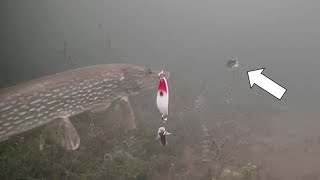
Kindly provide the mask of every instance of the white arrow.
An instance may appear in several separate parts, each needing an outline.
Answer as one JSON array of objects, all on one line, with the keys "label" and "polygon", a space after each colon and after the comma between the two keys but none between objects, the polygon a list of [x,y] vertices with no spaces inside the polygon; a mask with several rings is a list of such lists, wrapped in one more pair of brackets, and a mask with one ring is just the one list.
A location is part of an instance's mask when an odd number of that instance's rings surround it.
[{"label": "white arrow", "polygon": [[250,86],[252,88],[255,83],[257,85],[266,91],[280,100],[284,94],[287,90],[270,79],[261,73],[264,71],[264,68],[260,69],[251,71],[248,71],[248,74]]}]

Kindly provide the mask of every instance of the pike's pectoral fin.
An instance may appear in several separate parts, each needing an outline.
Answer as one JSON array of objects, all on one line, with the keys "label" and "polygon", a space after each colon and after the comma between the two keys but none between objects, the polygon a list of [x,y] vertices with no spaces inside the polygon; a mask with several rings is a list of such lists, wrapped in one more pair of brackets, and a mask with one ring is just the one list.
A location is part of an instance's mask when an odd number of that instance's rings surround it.
[{"label": "pike's pectoral fin", "polygon": [[125,96],[120,99],[123,105],[124,103],[124,109],[126,112],[122,114],[126,114],[128,116],[123,118],[124,119],[126,119],[125,124],[125,125],[129,131],[130,130],[135,129],[136,127],[135,115],[130,102],[128,97],[126,96]]},{"label": "pike's pectoral fin", "polygon": [[43,148],[45,144],[46,139],[49,139],[60,145],[64,148],[68,150],[75,150],[79,147],[80,143],[80,138],[77,131],[71,122],[69,118],[61,118],[54,123],[46,127],[40,137],[40,150],[43,150]]},{"label": "pike's pectoral fin", "polygon": [[46,138],[46,134],[44,131],[42,134],[41,133],[39,138],[40,138],[39,146],[39,150],[42,151],[44,147]]},{"label": "pike's pectoral fin", "polygon": [[155,140],[156,141],[161,137],[158,135]]},{"label": "pike's pectoral fin", "polygon": [[80,143],[80,138],[77,131],[71,122],[69,118],[62,118],[60,122],[59,123],[59,130],[60,130],[58,135],[61,136],[60,145],[68,150],[75,150],[79,147]]}]

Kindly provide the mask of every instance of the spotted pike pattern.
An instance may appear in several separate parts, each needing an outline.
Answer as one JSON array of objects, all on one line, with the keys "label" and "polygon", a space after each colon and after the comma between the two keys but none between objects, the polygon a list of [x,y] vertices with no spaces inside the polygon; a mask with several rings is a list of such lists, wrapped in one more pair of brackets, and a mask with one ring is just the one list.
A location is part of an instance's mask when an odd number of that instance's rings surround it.
[{"label": "spotted pike pattern", "polygon": [[18,134],[47,123],[53,120],[61,118],[67,118],[92,109],[96,104],[107,103],[111,102],[119,98],[137,94],[144,90],[155,88],[158,82],[157,75],[160,71],[152,71],[144,67],[125,64],[106,64],[102,65],[96,65],[63,72],[31,81],[15,86],[0,90],[0,141],[4,140],[13,135]]}]

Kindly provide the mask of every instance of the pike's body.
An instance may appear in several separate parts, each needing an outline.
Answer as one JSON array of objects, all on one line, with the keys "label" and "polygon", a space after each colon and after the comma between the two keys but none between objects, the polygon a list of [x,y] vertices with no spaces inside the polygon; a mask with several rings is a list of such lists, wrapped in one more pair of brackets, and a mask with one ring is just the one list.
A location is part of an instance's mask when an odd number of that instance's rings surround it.
[{"label": "pike's body", "polygon": [[154,88],[157,84],[159,71],[152,71],[144,67],[125,64],[106,64],[102,65],[97,65],[66,71],[34,80],[15,86],[0,90],[0,141],[5,140],[13,135],[21,133],[50,122],[57,119],[67,119],[70,117],[92,109],[101,104],[107,104],[117,99],[140,93],[141,91]]}]

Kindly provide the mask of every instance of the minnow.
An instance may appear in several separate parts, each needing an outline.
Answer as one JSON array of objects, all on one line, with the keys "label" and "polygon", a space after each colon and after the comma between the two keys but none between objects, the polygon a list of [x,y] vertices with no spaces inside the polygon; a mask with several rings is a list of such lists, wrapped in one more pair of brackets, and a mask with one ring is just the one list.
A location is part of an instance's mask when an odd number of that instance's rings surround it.
[{"label": "minnow", "polygon": [[239,67],[239,63],[237,59],[235,57],[231,57],[227,62],[227,65],[228,71],[233,71],[234,69]]},{"label": "minnow", "polygon": [[158,82],[158,73],[161,71],[154,71],[144,67],[126,64],[103,64],[84,67],[63,72],[33,80],[11,87],[0,90],[0,141],[6,140],[12,136],[19,134],[48,123],[54,120],[59,120],[60,130],[66,138],[62,143],[68,149],[74,150],[80,145],[80,139],[69,118],[83,112],[98,109],[103,106],[108,108],[112,102],[118,99],[126,102],[131,107],[128,100],[128,96],[136,95],[143,91],[152,89],[156,87]]},{"label": "minnow", "polygon": [[160,127],[158,130],[157,136],[156,140],[160,139],[160,143],[164,146],[165,146],[167,145],[166,136],[172,134],[172,133],[167,132],[165,128],[164,127]]}]

